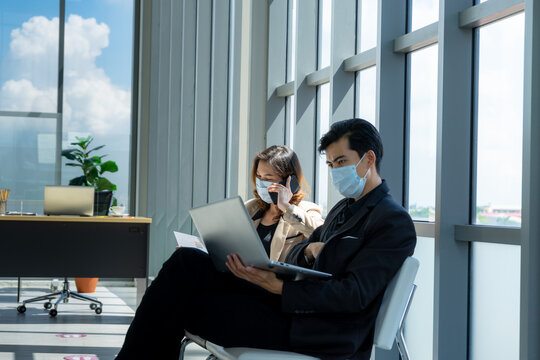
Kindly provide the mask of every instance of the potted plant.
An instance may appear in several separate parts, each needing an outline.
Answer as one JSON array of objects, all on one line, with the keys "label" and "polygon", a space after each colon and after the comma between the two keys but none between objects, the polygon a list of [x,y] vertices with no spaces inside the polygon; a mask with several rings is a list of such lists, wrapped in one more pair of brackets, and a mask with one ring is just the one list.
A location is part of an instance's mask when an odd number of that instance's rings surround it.
[{"label": "potted plant", "polygon": [[[93,186],[95,190],[94,207],[94,215],[107,215],[112,202],[116,206],[116,199],[113,200],[113,192],[117,189],[116,185],[102,175],[107,172],[114,173],[118,171],[118,167],[116,163],[110,160],[103,162],[103,158],[108,155],[96,155],[96,151],[102,149],[105,145],[98,146],[94,148],[90,149],[90,145],[94,139],[92,136],[85,137],[76,137],[77,141],[70,144],[75,147],[62,150],[62,156],[71,161],[65,166],[80,167],[83,174],[70,180],[68,185],[81,186]],[[98,278],[75,278],[78,292],[94,292],[97,285]]]}]

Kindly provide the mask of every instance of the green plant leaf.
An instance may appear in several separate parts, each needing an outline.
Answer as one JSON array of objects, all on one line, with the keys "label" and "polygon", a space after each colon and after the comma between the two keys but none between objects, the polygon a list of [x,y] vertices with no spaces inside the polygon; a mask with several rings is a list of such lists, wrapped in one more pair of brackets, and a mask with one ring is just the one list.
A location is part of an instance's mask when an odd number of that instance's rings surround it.
[{"label": "green plant leaf", "polygon": [[63,149],[61,155],[69,160],[75,160],[76,158],[75,154],[74,153],[75,149],[65,149],[64,151]]},{"label": "green plant leaf", "polygon": [[101,164],[102,156],[94,156],[90,158],[90,162],[91,161],[95,164]]},{"label": "green plant leaf", "polygon": [[67,163],[64,165],[68,166],[75,167],[82,167],[82,165],[78,163]]},{"label": "green plant leaf", "polygon": [[96,190],[99,191],[108,190],[115,191],[116,189],[116,185],[112,183],[107,179],[103,177],[101,177],[96,180]]},{"label": "green plant leaf", "polygon": [[84,176],[79,176],[81,177],[77,177],[70,180],[69,185],[80,186],[85,186],[86,184],[86,177]]},{"label": "green plant leaf", "polygon": [[105,172],[109,172],[113,173],[118,171],[118,167],[116,163],[114,161],[110,161],[110,160],[100,165],[100,174],[102,174]]},{"label": "green plant leaf", "polygon": [[105,145],[102,145],[98,146],[88,151],[87,154],[89,154],[94,151],[98,150],[104,147],[105,147]]},{"label": "green plant leaf", "polygon": [[90,185],[96,187],[97,181],[100,178],[98,173],[98,169],[94,166],[92,166],[87,172],[87,180]]}]

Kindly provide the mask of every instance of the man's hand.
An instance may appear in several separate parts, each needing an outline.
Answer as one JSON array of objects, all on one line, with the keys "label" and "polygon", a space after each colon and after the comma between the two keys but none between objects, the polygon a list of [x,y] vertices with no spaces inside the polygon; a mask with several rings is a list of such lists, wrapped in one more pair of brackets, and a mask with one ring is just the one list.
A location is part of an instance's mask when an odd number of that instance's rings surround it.
[{"label": "man's hand", "polygon": [[304,252],[306,257],[309,261],[309,262],[313,263],[319,254],[322,248],[324,247],[325,243],[321,242],[314,242],[312,243],[311,243],[305,248]]},{"label": "man's hand", "polygon": [[274,294],[282,295],[283,281],[276,277],[275,273],[268,271],[255,268],[249,266],[245,267],[238,256],[237,254],[227,256],[228,260],[225,264],[231,272],[236,276],[257,285]]},{"label": "man's hand", "polygon": [[269,186],[268,189],[269,192],[278,192],[278,199],[277,206],[281,211],[285,212],[291,204],[289,202],[293,195],[290,185],[291,181],[290,175],[287,179],[286,186],[284,186],[278,183],[274,183]]}]

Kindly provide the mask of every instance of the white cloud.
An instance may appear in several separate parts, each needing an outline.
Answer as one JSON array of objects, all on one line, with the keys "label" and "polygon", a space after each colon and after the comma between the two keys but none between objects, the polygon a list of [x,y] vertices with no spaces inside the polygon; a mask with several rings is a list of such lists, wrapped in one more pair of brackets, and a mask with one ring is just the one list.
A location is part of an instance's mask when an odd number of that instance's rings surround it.
[{"label": "white cloud", "polygon": [[[96,60],[109,44],[109,28],[106,24],[97,22],[95,18],[83,18],[78,15],[70,15],[65,25],[64,90],[64,130],[88,132],[94,135],[101,135],[119,132],[125,133],[125,129],[129,129],[130,103],[130,92],[113,84],[103,69],[96,66]],[[7,110],[56,112],[56,81],[46,81],[38,76],[42,73],[56,73],[56,68],[46,59],[54,59],[58,57],[58,18],[48,19],[42,16],[37,16],[31,18],[20,27],[11,32],[10,57],[17,60],[10,72],[10,79],[3,84],[0,91],[0,107]]]}]

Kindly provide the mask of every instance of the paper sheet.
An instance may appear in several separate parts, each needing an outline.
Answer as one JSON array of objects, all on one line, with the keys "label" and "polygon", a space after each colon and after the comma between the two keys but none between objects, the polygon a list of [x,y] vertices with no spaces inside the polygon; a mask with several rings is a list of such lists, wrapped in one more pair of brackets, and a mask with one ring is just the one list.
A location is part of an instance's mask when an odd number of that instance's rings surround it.
[{"label": "paper sheet", "polygon": [[207,253],[209,253],[208,252],[205,246],[201,240],[196,236],[191,235],[174,231],[175,232],[173,232],[176,238],[178,245],[178,246],[182,247],[195,248],[203,251]]}]

